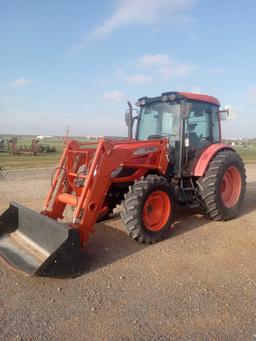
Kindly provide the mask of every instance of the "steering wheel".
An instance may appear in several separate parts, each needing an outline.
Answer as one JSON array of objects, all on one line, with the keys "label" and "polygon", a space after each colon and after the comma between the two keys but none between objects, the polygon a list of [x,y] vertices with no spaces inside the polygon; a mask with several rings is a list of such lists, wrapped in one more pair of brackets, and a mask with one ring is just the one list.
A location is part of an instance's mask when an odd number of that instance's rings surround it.
[{"label": "steering wheel", "polygon": [[199,142],[204,141],[203,136],[203,134],[200,134],[199,138],[198,136]]}]

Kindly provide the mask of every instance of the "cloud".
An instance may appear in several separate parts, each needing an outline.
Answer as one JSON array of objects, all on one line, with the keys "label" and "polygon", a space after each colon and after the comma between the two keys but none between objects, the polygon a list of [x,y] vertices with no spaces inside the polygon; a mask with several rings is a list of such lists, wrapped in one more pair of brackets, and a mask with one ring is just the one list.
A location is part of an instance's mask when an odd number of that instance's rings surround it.
[{"label": "cloud", "polygon": [[143,25],[148,25],[160,20],[160,18],[167,17],[169,22],[182,21],[185,26],[190,18],[183,13],[194,6],[199,0],[121,0],[117,0],[116,5],[112,14],[112,15],[99,25],[82,39],[79,43],[74,45],[68,52],[69,55],[85,48],[90,41],[98,37],[103,37],[108,35],[122,27],[126,26]]},{"label": "cloud", "polygon": [[193,93],[202,93],[201,88],[198,86],[193,86],[190,91]]},{"label": "cloud", "polygon": [[102,98],[107,101],[114,102],[120,102],[124,100],[125,99],[125,95],[123,91],[119,90],[114,91],[108,92],[107,92],[103,94]]},{"label": "cloud", "polygon": [[10,85],[13,87],[21,87],[26,85],[30,83],[31,81],[29,79],[25,78],[19,78],[21,79],[17,79],[11,82]]},{"label": "cloud", "polygon": [[158,73],[162,78],[163,80],[167,80],[175,78],[180,78],[185,77],[189,75],[195,70],[195,66],[191,65],[193,64],[185,63],[181,63],[176,61],[172,61],[168,66],[160,68],[158,71]]},{"label": "cloud", "polygon": [[120,27],[123,26],[136,23],[137,24],[148,24],[153,22],[157,20],[161,15],[165,14],[169,16],[174,16],[192,7],[196,2],[195,0],[157,0],[120,0],[117,2],[117,6],[111,17],[107,19],[91,33],[97,36],[100,35],[100,36],[109,34]]},{"label": "cloud", "polygon": [[247,101],[251,104],[256,104],[256,86],[253,86],[249,88],[247,92]]},{"label": "cloud", "polygon": [[206,70],[206,74],[216,74],[221,73],[225,70],[221,67],[217,66],[218,67],[208,68],[210,69]]},{"label": "cloud", "polygon": [[148,54],[138,58],[137,62],[138,66],[142,68],[147,69],[154,67],[164,66],[169,64],[170,60],[170,57],[166,54]]},{"label": "cloud", "polygon": [[188,76],[190,74],[194,71],[196,67],[190,63],[184,62],[180,62],[172,58],[167,54],[147,54],[137,59],[136,63],[139,68],[150,70],[158,77],[159,77],[163,80],[166,80]]},{"label": "cloud", "polygon": [[142,74],[135,74],[137,75],[132,75],[127,77],[126,80],[128,83],[133,84],[148,84],[152,82],[152,77]]},{"label": "cloud", "polygon": [[[143,73],[133,73],[129,75],[124,69],[119,68],[114,71],[114,78],[118,80],[118,82],[122,82],[134,85],[146,84],[150,84],[153,80],[151,76]],[[133,67],[132,63],[131,64]]]},{"label": "cloud", "polygon": [[127,70],[120,68],[114,71],[114,77],[120,82],[135,85],[146,85],[150,84],[154,81],[164,81],[172,79],[183,78],[191,74],[197,67],[194,65],[187,62],[182,62],[178,61],[165,53],[160,53],[156,54],[147,54],[137,58],[129,63],[127,64],[130,66],[130,70]]}]

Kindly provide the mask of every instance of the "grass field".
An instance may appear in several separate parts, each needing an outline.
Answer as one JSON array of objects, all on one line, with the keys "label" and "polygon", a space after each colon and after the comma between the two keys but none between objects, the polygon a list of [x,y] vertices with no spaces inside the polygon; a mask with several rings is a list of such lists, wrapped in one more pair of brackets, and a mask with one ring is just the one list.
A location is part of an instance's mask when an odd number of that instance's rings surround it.
[{"label": "grass field", "polygon": [[236,151],[240,154],[243,159],[245,163],[256,163],[256,145],[250,145],[246,147],[238,145],[238,146],[235,147]]},{"label": "grass field", "polygon": [[[12,154],[5,152],[0,153],[0,169],[4,170],[22,168],[33,168],[51,166],[56,166],[59,160],[64,146],[63,139],[57,138],[48,138],[40,142],[40,144],[47,145],[56,147],[56,153],[43,154],[35,156],[13,156]],[[246,147],[242,146],[236,146],[235,148],[240,155],[246,163],[251,163],[256,162],[256,145],[250,145]],[[31,140],[35,136],[17,136],[18,140],[17,145],[23,145],[30,146]],[[10,137],[6,135],[0,135],[0,139],[4,138],[5,140]],[[76,138],[81,141],[86,141],[86,139]]]}]

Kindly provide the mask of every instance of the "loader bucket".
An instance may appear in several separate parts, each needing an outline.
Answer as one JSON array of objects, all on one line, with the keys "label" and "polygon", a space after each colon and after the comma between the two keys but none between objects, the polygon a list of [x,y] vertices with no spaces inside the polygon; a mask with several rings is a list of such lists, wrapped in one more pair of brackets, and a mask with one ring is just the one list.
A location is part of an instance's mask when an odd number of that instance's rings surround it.
[{"label": "loader bucket", "polygon": [[17,203],[12,202],[9,207],[0,217],[0,255],[12,266],[24,272],[37,275],[48,275],[56,265],[64,259],[68,257],[73,253],[79,252],[80,248],[80,240],[79,233],[76,229],[71,229],[66,225],[57,222],[57,221],[36,212]]}]

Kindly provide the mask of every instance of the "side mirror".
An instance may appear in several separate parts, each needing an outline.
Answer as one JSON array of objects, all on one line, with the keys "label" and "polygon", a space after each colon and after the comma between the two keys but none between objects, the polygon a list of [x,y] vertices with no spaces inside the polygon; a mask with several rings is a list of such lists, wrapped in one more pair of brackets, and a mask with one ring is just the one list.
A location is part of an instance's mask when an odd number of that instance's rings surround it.
[{"label": "side mirror", "polygon": [[133,109],[131,104],[128,100],[127,104],[128,102],[128,109],[125,113],[125,122],[128,128],[128,138],[131,139],[132,139],[132,135],[133,119],[133,113],[132,115]]},{"label": "side mirror", "polygon": [[237,114],[236,110],[232,107],[230,105],[226,105],[228,106],[225,106],[225,108],[219,111],[220,118],[222,121],[235,119]]},{"label": "side mirror", "polygon": [[130,111],[126,111],[125,114],[125,120],[126,126],[129,126],[131,124],[132,120],[133,119],[131,114]]},{"label": "side mirror", "polygon": [[220,110],[219,113],[220,119],[221,121],[225,121],[229,118],[228,117],[227,111],[223,110]]}]

